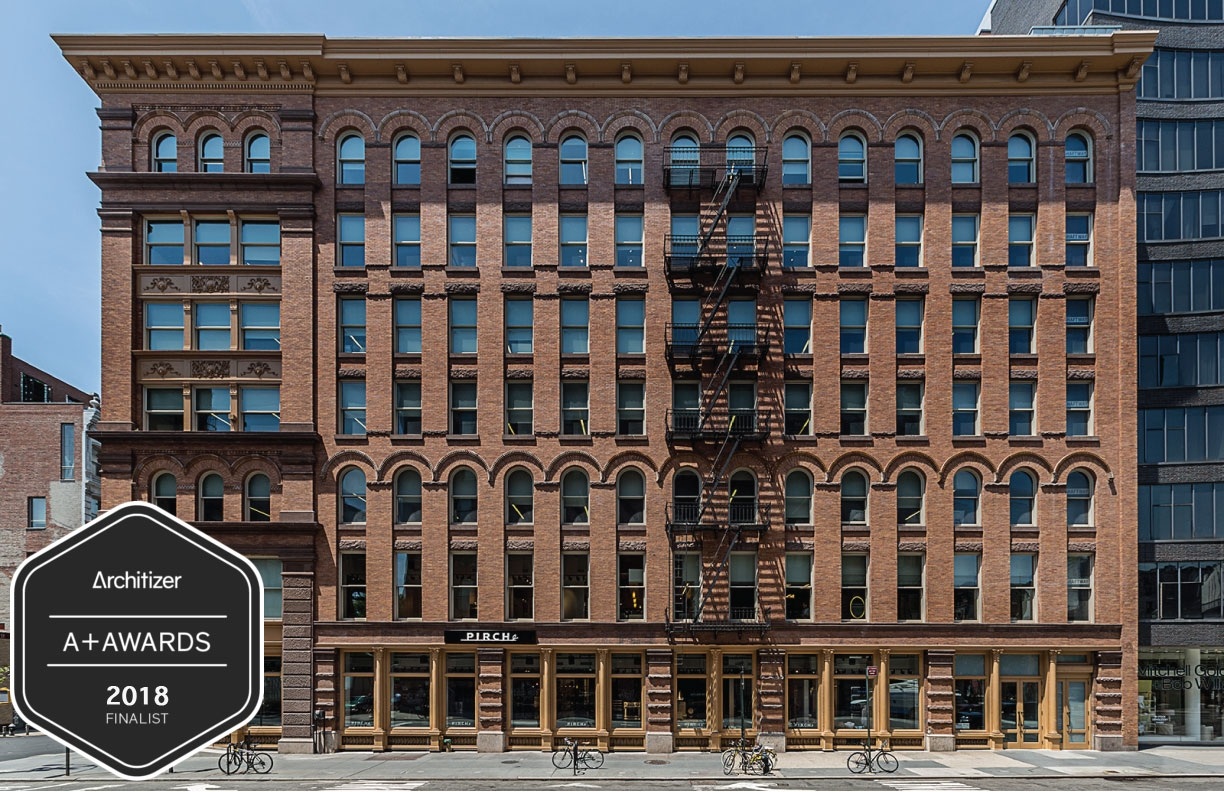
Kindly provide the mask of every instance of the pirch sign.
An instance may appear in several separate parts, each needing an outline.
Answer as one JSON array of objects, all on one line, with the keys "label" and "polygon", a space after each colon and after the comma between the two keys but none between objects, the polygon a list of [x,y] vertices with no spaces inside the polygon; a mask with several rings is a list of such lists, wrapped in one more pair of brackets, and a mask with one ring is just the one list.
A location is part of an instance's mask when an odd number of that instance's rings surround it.
[{"label": "pirch sign", "polygon": [[475,630],[448,630],[444,632],[446,644],[537,644],[537,631],[483,630],[473,629]]}]

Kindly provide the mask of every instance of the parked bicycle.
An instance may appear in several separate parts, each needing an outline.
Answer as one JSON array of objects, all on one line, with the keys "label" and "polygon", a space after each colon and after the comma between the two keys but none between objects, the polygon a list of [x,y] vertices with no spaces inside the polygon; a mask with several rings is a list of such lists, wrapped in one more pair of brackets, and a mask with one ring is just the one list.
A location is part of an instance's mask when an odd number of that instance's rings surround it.
[{"label": "parked bicycle", "polygon": [[273,759],[268,753],[256,751],[249,737],[238,743],[231,743],[227,745],[226,750],[219,758],[218,763],[219,769],[226,775],[251,772],[259,774],[266,774],[271,771],[273,764]]},{"label": "parked bicycle", "polygon": [[873,749],[869,743],[864,743],[864,750],[851,753],[847,760],[847,767],[852,773],[859,774],[866,772],[878,772],[892,773],[896,771],[899,765],[897,759],[887,748]]},{"label": "parked bicycle", "polygon": [[552,755],[552,762],[557,769],[564,769],[573,767],[576,773],[586,769],[597,769],[602,766],[604,759],[603,753],[598,748],[580,746],[577,740],[569,738],[564,738],[565,747],[556,749]]},{"label": "parked bicycle", "polygon": [[740,772],[747,774],[769,774],[777,764],[776,753],[773,748],[759,744],[749,746],[741,741],[736,741],[732,746],[722,752],[722,764],[724,774],[730,775],[738,768]]}]

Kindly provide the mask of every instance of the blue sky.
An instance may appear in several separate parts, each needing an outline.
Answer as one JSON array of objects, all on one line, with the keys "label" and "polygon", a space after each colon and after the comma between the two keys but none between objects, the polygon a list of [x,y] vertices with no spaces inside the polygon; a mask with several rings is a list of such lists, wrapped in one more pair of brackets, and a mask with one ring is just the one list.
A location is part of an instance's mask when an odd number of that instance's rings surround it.
[{"label": "blue sky", "polygon": [[14,354],[89,392],[100,390],[100,329],[98,192],[84,174],[98,167],[99,141],[96,97],[62,57],[49,37],[51,33],[319,33],[331,36],[474,36],[969,35],[975,33],[989,0],[700,0],[617,0],[573,3],[539,0],[466,0],[462,3],[409,0],[216,0],[205,3],[172,3],[137,0],[13,0],[0,31],[0,103],[8,117],[0,127],[0,238],[6,240],[0,259],[0,328],[14,339]]}]

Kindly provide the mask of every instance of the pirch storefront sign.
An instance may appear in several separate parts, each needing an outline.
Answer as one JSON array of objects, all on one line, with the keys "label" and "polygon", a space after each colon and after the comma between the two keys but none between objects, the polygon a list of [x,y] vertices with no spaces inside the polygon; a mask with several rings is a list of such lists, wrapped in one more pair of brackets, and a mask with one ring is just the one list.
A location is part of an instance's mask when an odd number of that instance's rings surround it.
[{"label": "pirch storefront sign", "polygon": [[479,630],[444,630],[445,644],[537,644],[537,635],[535,631]]}]

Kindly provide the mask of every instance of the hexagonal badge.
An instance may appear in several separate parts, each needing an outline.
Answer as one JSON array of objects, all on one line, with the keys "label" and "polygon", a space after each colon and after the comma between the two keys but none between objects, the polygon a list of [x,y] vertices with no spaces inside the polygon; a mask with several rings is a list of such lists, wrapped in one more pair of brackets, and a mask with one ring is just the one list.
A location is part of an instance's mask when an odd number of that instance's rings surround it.
[{"label": "hexagonal badge", "polygon": [[26,721],[119,776],[134,780],[152,777],[250,720],[262,704],[263,594],[260,576],[250,561],[172,515],[148,503],[132,502],[116,507],[22,562],[13,579],[11,594],[12,632],[11,687],[15,707]]}]

